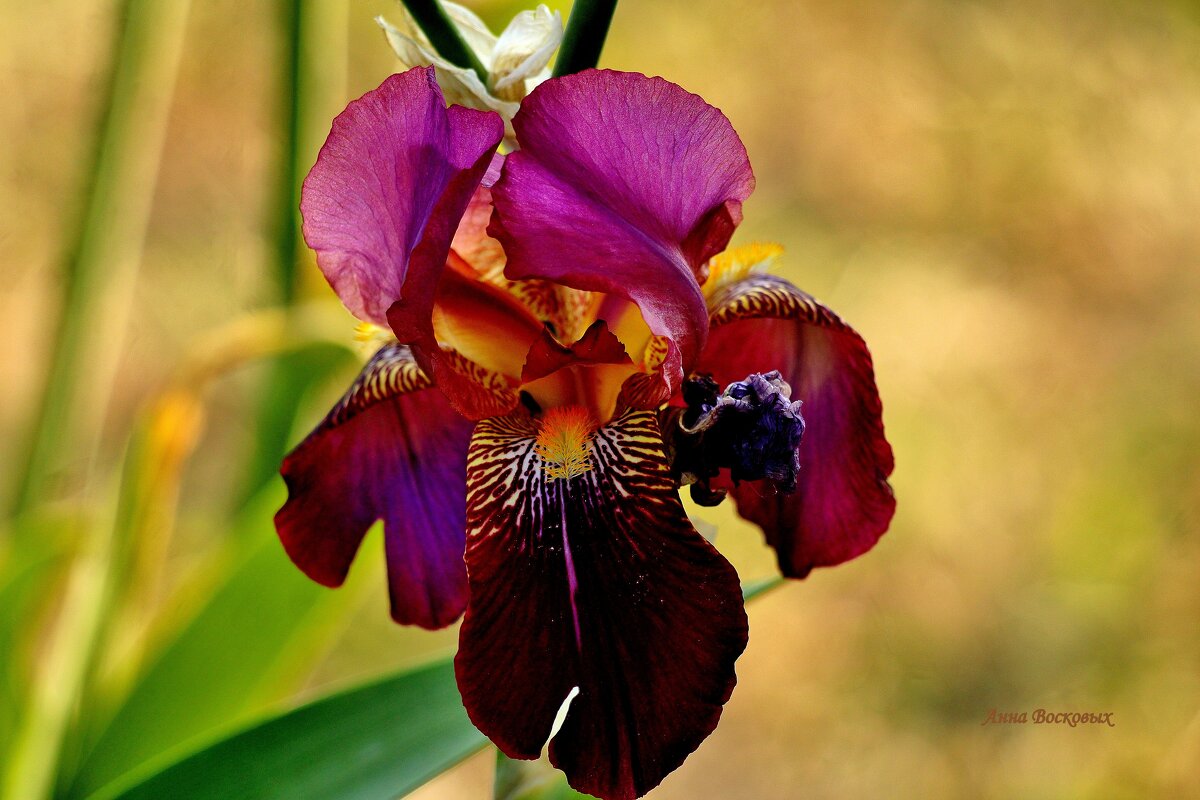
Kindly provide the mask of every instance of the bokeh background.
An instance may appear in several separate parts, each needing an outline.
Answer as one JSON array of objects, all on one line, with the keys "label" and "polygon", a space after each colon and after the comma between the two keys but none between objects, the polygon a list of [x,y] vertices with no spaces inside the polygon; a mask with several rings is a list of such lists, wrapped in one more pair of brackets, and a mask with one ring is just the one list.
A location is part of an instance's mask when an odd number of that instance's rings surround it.
[{"label": "bokeh background", "polygon": [[[756,599],[737,689],[716,732],[652,798],[1200,798],[1200,7],[1187,0],[904,0],[799,1],[625,0],[618,9],[603,65],[669,77],[723,109],[746,142],[759,182],[735,241],[776,240],[787,248],[782,273],[838,310],[871,343],[896,463],[896,522],[872,553]],[[353,322],[337,305],[282,213],[338,110],[396,69],[373,15],[399,13],[389,0],[305,0],[299,25],[292,4],[267,0],[147,3],[135,41],[137,101],[116,151],[125,177],[92,174],[98,120],[123,97],[108,90],[119,7],[113,0],[4,1],[0,29],[0,291],[2,484],[8,509],[0,550],[0,754],[51,759],[50,790],[67,798],[111,779],[89,756],[98,741],[128,766],[215,729],[453,650],[456,635],[400,629],[388,621],[377,530],[339,593],[312,588],[287,564],[269,519],[284,495],[272,463],[317,420],[354,373]],[[717,511],[718,543],[747,578],[770,574],[773,560],[753,528]],[[482,753],[416,792],[421,800],[488,797],[493,757]],[[1037,710],[1112,712],[1116,726],[980,725],[989,713]],[[63,330],[78,344],[48,413],[43,388]],[[39,419],[52,422],[35,481],[26,456]],[[506,2],[473,2],[496,30],[521,6]],[[152,667],[158,683],[123,717],[120,703]],[[80,240],[90,186],[106,199]],[[194,638],[165,662],[158,654],[184,629]],[[299,75],[300,101],[292,115],[288,81]],[[222,590],[231,575],[244,577],[242,594]],[[106,583],[96,575],[115,560],[122,568]]]}]

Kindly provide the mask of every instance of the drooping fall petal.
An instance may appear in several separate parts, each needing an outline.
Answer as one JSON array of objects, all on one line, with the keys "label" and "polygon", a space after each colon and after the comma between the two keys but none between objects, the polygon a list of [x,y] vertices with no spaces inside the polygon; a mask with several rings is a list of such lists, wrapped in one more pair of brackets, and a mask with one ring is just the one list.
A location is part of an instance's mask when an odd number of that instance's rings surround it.
[{"label": "drooping fall petal", "polygon": [[673,391],[696,359],[707,333],[707,317],[697,275],[707,258],[723,249],[741,218],[741,204],[753,190],[753,177],[744,146],[723,114],[698,97],[663,79],[605,70],[590,70],[543,83],[527,97],[513,122],[521,148],[507,157],[504,170],[492,193],[496,211],[490,231],[503,245],[508,257],[506,274],[510,279],[545,278],[579,289],[602,292],[635,301],[651,332],[670,339],[668,385]]},{"label": "drooping fall petal", "polygon": [[781,570],[790,577],[804,577],[813,567],[840,564],[869,550],[886,530],[895,511],[895,500],[887,479],[893,468],[893,452],[885,437],[871,356],[863,339],[834,313],[780,277],[764,274],[751,274],[716,290],[710,299],[713,330],[696,372],[711,373],[721,387],[750,375],[778,369],[792,388],[792,400],[801,400],[805,430],[799,449],[798,485],[794,494],[778,494],[758,483],[744,483],[731,491],[740,515],[761,526],[769,543],[776,549]]},{"label": "drooping fall petal", "polygon": [[341,400],[313,432],[285,459],[281,471],[290,495],[274,519],[281,540],[291,559],[312,579],[327,586],[340,586],[367,530],[376,520],[383,519],[392,615],[397,622],[435,628],[450,624],[460,615],[467,601],[466,573],[463,558],[466,454],[473,424],[458,415],[418,369],[407,347],[392,343],[380,348]]},{"label": "drooping fall petal", "polygon": [[301,203],[305,241],[316,251],[318,265],[349,310],[361,319],[385,326],[387,309],[403,296],[430,306],[457,225],[504,132],[498,115],[455,106],[447,109],[431,68],[419,68],[387,78],[379,87],[350,104],[333,122],[332,130],[304,184]]},{"label": "drooping fall petal", "polygon": [[560,706],[576,686],[579,691],[549,749],[551,761],[566,772],[572,787],[604,798],[629,799],[649,791],[684,760],[714,728],[735,683],[734,662],[746,645],[747,623],[735,570],[693,528],[682,509],[664,458],[656,417],[652,412],[630,412],[581,442],[587,466],[552,480],[538,446],[539,424],[521,415],[479,422],[470,448],[467,509],[470,597],[455,665],[464,703],[474,723],[511,758],[534,758],[543,750]]}]

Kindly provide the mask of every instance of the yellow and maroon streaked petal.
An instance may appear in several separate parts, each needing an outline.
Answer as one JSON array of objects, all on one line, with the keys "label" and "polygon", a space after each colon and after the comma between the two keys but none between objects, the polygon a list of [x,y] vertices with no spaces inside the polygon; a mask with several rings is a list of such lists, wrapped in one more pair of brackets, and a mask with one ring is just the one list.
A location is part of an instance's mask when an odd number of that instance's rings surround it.
[{"label": "yellow and maroon streaked petal", "polygon": [[778,369],[792,388],[792,400],[801,400],[806,429],[799,449],[800,470],[795,494],[775,494],[755,483],[746,483],[732,490],[739,514],[762,527],[768,541],[776,550],[783,574],[803,578],[813,567],[836,565],[868,551],[885,532],[895,511],[895,499],[887,479],[893,468],[893,453],[884,433],[881,405],[869,350],[861,337],[832,311],[778,276],[753,274],[718,288],[709,298],[713,330],[696,372],[711,373],[721,387],[750,375]]},{"label": "yellow and maroon streaked petal", "polygon": [[504,283],[508,291],[518,298],[538,319],[551,326],[555,336],[564,341],[574,341],[581,337],[595,319],[594,308],[596,297],[594,293],[576,289],[549,281],[534,279],[513,281],[505,279]]},{"label": "yellow and maroon streaked petal", "polygon": [[467,592],[463,553],[465,538],[465,464],[473,424],[456,413],[415,364],[407,347],[394,343],[383,346],[368,363],[349,390],[311,434],[285,458],[281,472],[288,489],[288,500],[275,517],[278,534],[292,561],[313,580],[330,587],[342,584],[364,535],[376,520],[383,519],[392,616],[398,622],[436,629],[454,622],[465,607]]},{"label": "yellow and maroon streaked petal", "polygon": [[438,387],[450,402],[450,407],[467,419],[476,420],[511,412],[520,402],[518,381],[506,375],[488,369],[452,350],[443,348],[435,351],[439,378]]},{"label": "yellow and maroon streaked petal", "polygon": [[[689,524],[665,461],[656,416],[651,412],[631,412],[594,432],[574,461],[562,458],[556,471],[547,469],[547,432],[531,417],[516,415],[482,421],[476,428],[469,454],[467,512],[470,597],[455,667],[464,704],[475,724],[511,758],[535,758],[542,752],[561,704],[578,688],[562,727],[550,743],[549,756],[577,790],[619,800],[642,796],[680,764],[714,728],[735,683],[734,664],[747,642],[747,623],[735,569]],[[568,410],[560,418],[571,425],[577,421]]]},{"label": "yellow and maroon streaked petal", "polygon": [[544,324],[508,291],[477,279],[469,271],[469,266],[452,254],[437,293],[432,318],[435,338],[443,348],[455,350],[463,356],[493,371],[516,378],[521,375],[526,353],[541,335]]}]

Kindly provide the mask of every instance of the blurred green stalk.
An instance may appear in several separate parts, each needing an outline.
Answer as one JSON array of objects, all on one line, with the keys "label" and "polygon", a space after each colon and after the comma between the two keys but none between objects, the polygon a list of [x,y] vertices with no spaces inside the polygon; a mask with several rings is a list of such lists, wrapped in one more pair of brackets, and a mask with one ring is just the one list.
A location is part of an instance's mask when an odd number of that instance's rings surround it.
[{"label": "blurred green stalk", "polygon": [[[291,308],[302,296],[305,246],[300,235],[299,205],[303,179],[311,167],[333,119],[345,103],[347,47],[347,0],[279,0],[277,17],[284,49],[279,86],[279,139],[282,143],[276,170],[276,189],[269,218],[274,220],[276,246],[275,250],[276,298],[283,307]],[[239,508],[274,478],[294,425],[299,405],[317,373],[300,360],[287,355],[275,361],[267,371],[255,419],[253,441],[239,490],[233,500]]]},{"label": "blurred green stalk", "polygon": [[[62,298],[48,374],[12,499],[13,514],[23,513],[45,497],[51,476],[69,454],[84,461],[89,490],[95,489],[92,467],[129,315],[149,217],[190,5],[186,0],[166,3],[155,0],[125,0],[116,9],[109,79],[100,100],[100,114],[80,214],[62,265]],[[114,523],[110,513],[83,533],[82,547],[71,570],[19,728],[3,790],[6,797],[35,800],[51,793],[64,737],[92,659],[111,587]]]},{"label": "blurred green stalk", "polygon": [[110,73],[99,104],[100,113],[81,211],[62,264],[62,299],[48,372],[11,501],[12,513],[22,513],[46,495],[51,476],[67,457],[82,458],[89,465],[94,457],[131,308],[132,297],[151,208],[188,13],[189,0],[124,0],[118,7]]},{"label": "blurred green stalk", "polygon": [[555,77],[571,74],[597,66],[618,0],[576,0],[572,7],[559,53],[552,72]]},{"label": "blurred green stalk", "polygon": [[115,503],[110,503],[108,514],[85,532],[83,549],[76,557],[68,576],[64,595],[47,642],[45,655],[40,659],[30,698],[24,710],[8,762],[7,776],[0,788],[0,796],[6,800],[37,800],[51,796],[62,751],[62,744],[94,654],[112,586],[113,547],[115,530]]}]

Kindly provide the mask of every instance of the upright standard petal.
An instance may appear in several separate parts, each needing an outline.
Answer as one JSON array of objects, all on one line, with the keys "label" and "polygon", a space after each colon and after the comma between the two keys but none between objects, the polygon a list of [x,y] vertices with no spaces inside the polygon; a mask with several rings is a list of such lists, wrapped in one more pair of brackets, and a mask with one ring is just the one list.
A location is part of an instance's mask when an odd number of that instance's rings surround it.
[{"label": "upright standard petal", "polygon": [[466,455],[473,424],[458,415],[415,365],[407,346],[387,344],[375,354],[343,398],[312,433],[285,459],[281,471],[290,496],[275,518],[278,534],[289,556],[310,578],[329,587],[342,584],[364,535],[376,520],[383,518],[392,615],[397,622],[435,628],[450,624],[462,613],[468,597],[464,561]]},{"label": "upright standard petal", "polygon": [[744,483],[731,490],[741,516],[759,525],[777,554],[781,570],[789,577],[805,577],[813,567],[836,565],[868,551],[885,532],[895,511],[895,499],[887,480],[893,469],[893,452],[884,435],[881,404],[876,386],[871,356],[863,339],[834,313],[778,276],[753,274],[718,288],[710,299],[713,330],[696,372],[711,373],[720,386],[745,379],[747,375],[778,369],[792,388],[791,400],[801,400],[805,429],[800,446],[797,488],[793,494],[779,494],[758,483]]},{"label": "upright standard petal", "polygon": [[304,238],[316,253],[319,267],[349,310],[363,320],[385,326],[387,310],[393,303],[418,291],[430,303],[456,227],[504,132],[499,116],[460,107],[446,108],[432,68],[419,68],[387,78],[379,87],[353,102],[338,116],[314,166],[304,182],[301,202]]},{"label": "upright standard petal", "polygon": [[550,743],[550,759],[578,790],[618,800],[638,797],[653,788],[712,732],[735,683],[734,663],[747,641],[747,623],[735,569],[692,528],[681,506],[662,452],[661,436],[653,412],[631,412],[574,443],[583,448],[567,471],[550,469],[539,441],[568,437],[587,430],[568,426],[557,437],[527,416],[488,419],[478,424],[470,447],[467,509],[470,598],[455,666],[464,703],[474,723],[511,758],[536,758],[548,740],[559,707],[578,689],[561,728]]},{"label": "upright standard petal", "polygon": [[723,114],[698,97],[665,80],[632,73],[590,70],[541,83],[525,100],[513,123],[522,149],[509,155],[492,197],[496,210],[490,229],[509,255],[505,274],[511,279],[544,278],[579,289],[609,293],[635,302],[652,333],[668,337],[679,356],[666,360],[672,367],[667,383],[674,390],[701,350],[707,331],[707,315],[697,276],[708,258],[723,249],[741,218],[741,207],[755,183],[744,146]]}]

